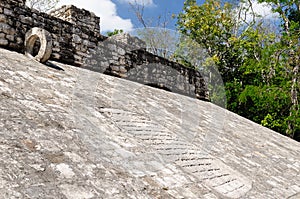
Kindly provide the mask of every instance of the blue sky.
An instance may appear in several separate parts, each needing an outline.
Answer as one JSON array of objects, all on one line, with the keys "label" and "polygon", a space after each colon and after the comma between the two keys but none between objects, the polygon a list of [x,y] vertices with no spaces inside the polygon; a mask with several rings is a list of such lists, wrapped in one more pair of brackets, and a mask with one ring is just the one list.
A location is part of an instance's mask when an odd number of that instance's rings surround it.
[{"label": "blue sky", "polygon": [[[185,0],[61,0],[58,6],[64,5],[68,5],[72,4],[80,8],[84,8],[93,12],[98,16],[100,16],[101,20],[100,26],[101,28],[101,32],[104,33],[108,31],[112,31],[115,29],[122,29],[126,31],[130,31],[136,28],[142,27],[140,23],[138,23],[136,17],[129,4],[136,1],[139,4],[145,6],[144,10],[144,14],[145,18],[156,22],[159,15],[164,16],[167,14],[168,19],[170,22],[167,27],[167,28],[175,30],[175,24],[176,20],[171,20],[171,14],[178,14],[182,10],[183,6]],[[271,10],[268,6],[256,3],[256,0],[251,0],[255,11],[259,14],[264,15],[268,15],[272,17]],[[198,0],[197,2],[200,4],[204,2],[204,0]]]},{"label": "blue sky", "polygon": [[86,9],[92,11],[97,15],[101,17],[101,22],[100,24],[101,28],[101,32],[112,31],[114,28],[119,29],[124,29],[126,32],[135,28],[141,27],[129,3],[132,3],[136,1],[139,5],[144,5],[144,14],[145,18],[156,22],[159,15],[168,17],[168,21],[170,21],[168,28],[175,29],[175,20],[171,20],[171,14],[178,14],[182,10],[183,6],[184,0],[127,0],[70,0],[61,0],[58,6],[72,4],[78,7]]},{"label": "blue sky", "polygon": [[[176,20],[172,20],[171,15],[180,13],[182,11],[184,2],[186,0],[154,0],[149,4],[145,4],[144,9],[144,13],[145,19],[150,20],[148,21],[153,21],[153,26],[156,24],[154,23],[158,21],[158,16],[160,16],[165,19],[169,22],[167,27],[171,29],[175,29],[175,24]],[[142,26],[138,21],[128,1],[123,0],[112,0],[117,6],[117,10],[119,15],[124,18],[130,18],[135,28],[139,27],[143,27]],[[147,0],[144,1],[147,3]]]}]

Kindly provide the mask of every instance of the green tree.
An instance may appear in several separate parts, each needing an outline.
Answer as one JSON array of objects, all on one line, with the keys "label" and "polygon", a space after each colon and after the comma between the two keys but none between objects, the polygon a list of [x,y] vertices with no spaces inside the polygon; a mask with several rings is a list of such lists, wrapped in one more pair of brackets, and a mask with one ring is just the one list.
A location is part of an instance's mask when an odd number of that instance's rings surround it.
[{"label": "green tree", "polygon": [[294,138],[300,135],[299,106],[298,100],[299,96],[299,46],[299,21],[294,21],[292,16],[295,16],[296,4],[288,1],[282,1],[290,3],[276,5],[276,0],[267,2],[273,7],[274,12],[278,12],[283,23],[282,29],[279,33],[274,31],[273,33],[266,29],[262,20],[258,20],[254,12],[250,12],[251,16],[251,20],[243,18],[242,11],[247,12],[251,11],[251,1],[248,8],[241,7],[228,3],[223,3],[219,0],[206,0],[203,5],[198,5],[195,0],[186,0],[183,11],[178,17],[178,27],[181,32],[190,37],[200,44],[206,50],[210,56],[209,61],[214,61],[223,78],[227,95],[227,104],[228,109],[270,128]]},{"label": "green tree", "polygon": [[281,46],[281,54],[282,60],[285,64],[285,70],[288,71],[287,75],[289,79],[290,99],[291,103],[289,107],[289,115],[286,119],[287,127],[285,133],[291,137],[295,137],[300,138],[300,128],[299,117],[300,119],[299,110],[299,89],[300,85],[299,80],[300,48],[299,38],[300,36],[299,28],[300,26],[300,2],[297,0],[259,0],[259,2],[265,2],[272,6],[274,12],[278,13],[282,22],[282,26],[283,28],[282,33]]}]

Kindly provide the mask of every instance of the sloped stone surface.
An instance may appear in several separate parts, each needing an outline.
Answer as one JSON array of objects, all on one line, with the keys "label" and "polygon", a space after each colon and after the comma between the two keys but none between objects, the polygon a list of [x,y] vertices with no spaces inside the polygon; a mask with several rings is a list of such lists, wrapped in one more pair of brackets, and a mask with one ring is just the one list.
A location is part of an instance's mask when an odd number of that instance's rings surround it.
[{"label": "sloped stone surface", "polygon": [[74,67],[53,62],[59,70],[43,65],[20,54],[0,49],[0,198],[256,198],[297,198],[300,191],[300,144],[210,103],[201,101],[139,84]]}]

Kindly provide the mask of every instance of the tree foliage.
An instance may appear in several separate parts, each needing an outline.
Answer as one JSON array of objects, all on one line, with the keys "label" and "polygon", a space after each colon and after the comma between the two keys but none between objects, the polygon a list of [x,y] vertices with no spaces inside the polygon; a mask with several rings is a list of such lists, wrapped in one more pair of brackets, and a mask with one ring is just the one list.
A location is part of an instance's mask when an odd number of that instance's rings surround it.
[{"label": "tree foliage", "polygon": [[105,34],[108,34],[106,35],[110,37],[118,34],[122,34],[124,31],[121,29],[113,29],[115,30],[111,32],[109,31]]},{"label": "tree foliage", "polygon": [[[270,31],[262,20],[256,20],[257,18],[251,7],[251,1],[247,0],[249,7],[239,7],[240,4],[225,3],[218,0],[206,0],[202,5],[198,5],[195,0],[186,0],[182,13],[178,15],[178,29],[183,33],[197,42],[200,46],[206,50],[210,57],[209,61],[213,60],[217,66],[225,83],[225,87],[227,96],[227,107],[228,109],[276,131],[296,139],[300,140],[299,93],[299,62],[300,58],[299,37],[299,23],[300,9],[299,2],[294,0],[260,0],[261,3],[268,3],[278,15],[281,22],[280,31]],[[247,19],[241,15],[241,10],[251,16],[249,21],[249,15]]]}]

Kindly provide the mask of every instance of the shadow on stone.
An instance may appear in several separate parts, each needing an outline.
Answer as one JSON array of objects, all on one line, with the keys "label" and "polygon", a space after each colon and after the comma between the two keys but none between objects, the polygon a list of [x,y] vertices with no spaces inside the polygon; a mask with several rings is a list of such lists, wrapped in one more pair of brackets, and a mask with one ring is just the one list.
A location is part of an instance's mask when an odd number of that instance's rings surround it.
[{"label": "shadow on stone", "polygon": [[161,84],[149,83],[150,84],[145,84],[145,85],[156,88],[164,90],[170,92],[172,92],[172,90],[165,86]]},{"label": "shadow on stone", "polygon": [[48,61],[44,64],[49,67],[57,70],[64,71],[64,69],[56,65],[49,61]]}]

